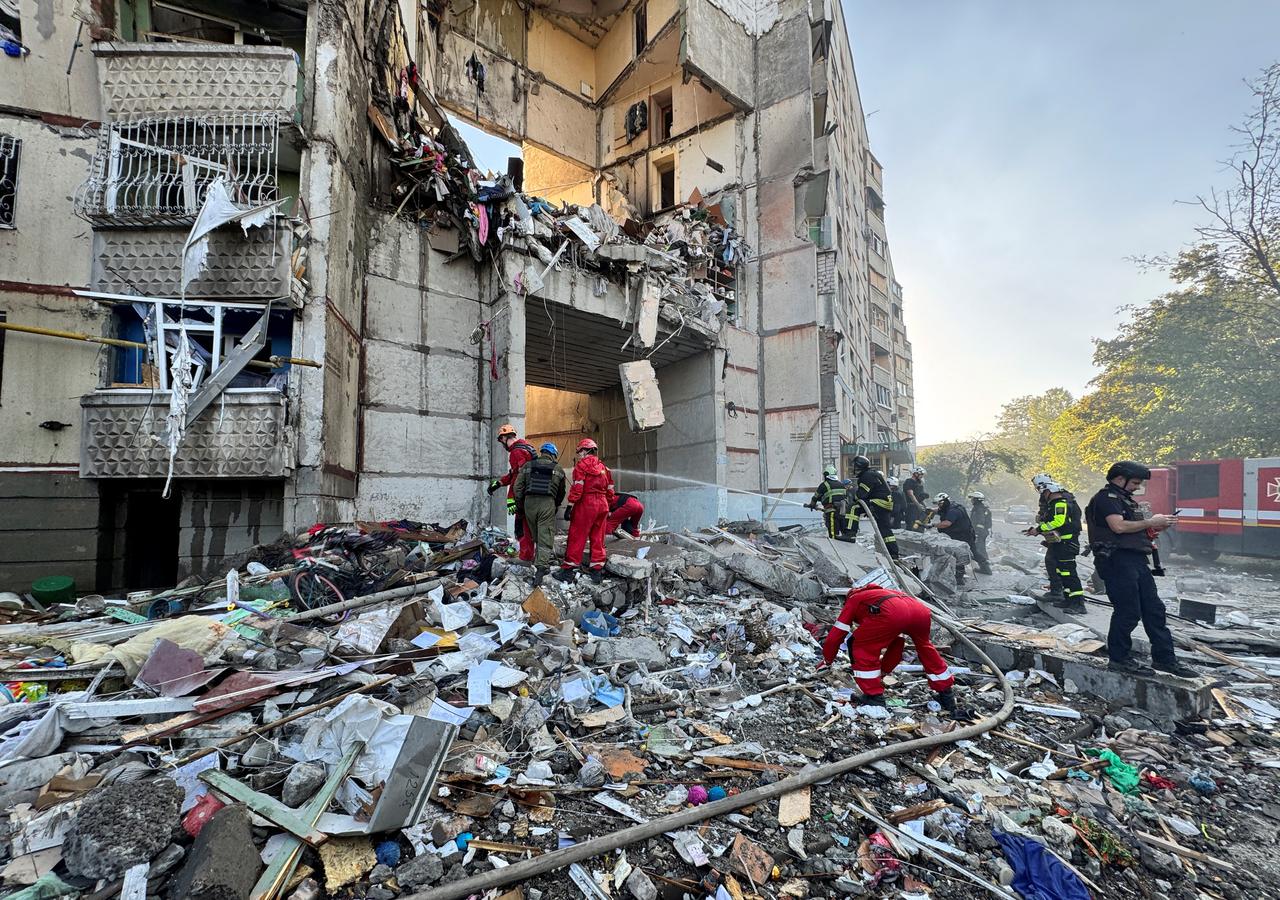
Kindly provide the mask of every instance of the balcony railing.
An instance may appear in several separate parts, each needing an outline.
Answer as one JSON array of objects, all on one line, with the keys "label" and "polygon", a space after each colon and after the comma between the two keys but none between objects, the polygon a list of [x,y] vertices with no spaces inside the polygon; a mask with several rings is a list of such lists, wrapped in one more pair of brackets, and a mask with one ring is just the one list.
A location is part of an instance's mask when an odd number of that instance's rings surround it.
[{"label": "balcony railing", "polygon": [[[174,463],[174,478],[259,478],[282,477],[287,474],[287,459],[283,441],[285,430],[285,395],[275,389],[228,389],[221,395],[216,413],[199,417],[186,432]],[[168,406],[167,392],[140,390],[101,390],[81,397],[82,414],[80,475],[87,478],[165,478],[168,466],[167,448],[163,441],[152,437],[163,437]]]},{"label": "balcony railing", "polygon": [[273,113],[201,115],[167,116],[124,123],[112,122],[99,130],[99,144],[86,181],[77,192],[74,209],[83,218],[99,226],[191,225],[202,205],[209,185],[219,178],[225,179],[232,199],[249,207],[278,200],[277,164],[279,121]]}]

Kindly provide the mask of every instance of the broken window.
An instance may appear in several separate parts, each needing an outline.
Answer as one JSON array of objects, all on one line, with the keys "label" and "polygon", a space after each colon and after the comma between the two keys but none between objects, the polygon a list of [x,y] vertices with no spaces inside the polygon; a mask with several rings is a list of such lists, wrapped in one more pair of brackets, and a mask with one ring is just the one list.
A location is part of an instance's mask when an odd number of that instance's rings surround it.
[{"label": "broken window", "polygon": [[152,29],[143,33],[142,37],[151,42],[173,42],[260,45],[280,45],[282,41],[256,26],[217,16],[203,10],[198,11],[178,5],[153,0],[151,7]]},{"label": "broken window", "polygon": [[886,253],[886,241],[874,232],[869,232],[868,237],[868,241],[872,250],[879,256],[884,257]]},{"label": "broken window", "polygon": [[891,392],[889,388],[879,384],[875,384],[877,405],[887,409],[891,408],[892,400]]},{"label": "broken window", "polygon": [[279,120],[271,114],[239,114],[218,116],[157,118],[130,123],[115,123],[100,129],[99,144],[87,181],[81,186],[76,199],[76,212],[93,223],[146,225],[190,223],[198,212],[211,183],[222,176],[235,203],[256,206],[279,199],[277,163],[279,140]]},{"label": "broken window", "polygon": [[654,167],[656,171],[658,191],[655,211],[667,209],[674,207],[676,200],[675,164],[674,157],[669,157],[654,163]]},{"label": "broken window", "polygon": [[[114,307],[116,334],[121,339],[147,344],[146,349],[130,347],[118,348],[111,369],[109,386],[113,388],[144,388],[169,390],[168,364],[160,365],[158,360],[167,360],[184,334],[197,367],[195,381],[197,385],[242,347],[266,309],[262,304],[182,303],[161,301],[146,301]],[[292,311],[272,310],[266,326],[266,339],[251,356],[248,364],[226,386],[234,388],[284,388],[286,368],[274,368],[269,365],[272,356],[290,357],[292,348]]]},{"label": "broken window", "polygon": [[653,143],[657,144],[667,140],[672,136],[673,118],[673,111],[672,92],[669,88],[651,97],[651,103],[653,110],[652,119],[653,125],[651,133]]},{"label": "broken window", "polygon": [[[21,42],[21,22],[19,4],[18,0],[0,0],[0,48],[10,55],[21,55],[23,46]],[[13,44],[15,49],[11,51],[8,44]]]},{"label": "broken window", "polygon": [[827,94],[823,93],[814,96],[813,101],[813,138],[820,138],[825,134],[826,124]]},{"label": "broken window", "polygon": [[647,2],[641,2],[636,8],[634,12],[634,30],[635,54],[637,57],[641,55],[647,43]]},{"label": "broken window", "polygon": [[11,136],[0,135],[0,228],[14,228],[17,182],[21,141]]}]

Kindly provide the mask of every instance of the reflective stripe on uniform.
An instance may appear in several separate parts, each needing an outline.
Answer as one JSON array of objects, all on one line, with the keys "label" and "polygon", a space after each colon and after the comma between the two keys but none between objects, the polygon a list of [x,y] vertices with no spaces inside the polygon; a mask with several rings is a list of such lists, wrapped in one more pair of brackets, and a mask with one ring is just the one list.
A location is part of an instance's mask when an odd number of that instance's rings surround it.
[{"label": "reflective stripe on uniform", "polygon": [[843,622],[837,621],[833,627],[843,631],[849,632],[852,631],[852,626],[848,624]]},{"label": "reflective stripe on uniform", "polygon": [[881,676],[880,670],[855,670],[853,673],[854,677],[858,679],[869,679],[878,680]]},{"label": "reflective stripe on uniform", "polygon": [[896,535],[890,535],[883,538],[886,544],[892,542],[897,542]]},{"label": "reflective stripe on uniform", "polygon": [[937,674],[927,673],[927,678],[931,681],[942,681],[951,678],[951,671],[948,667],[944,672]]},{"label": "reflective stripe on uniform", "polygon": [[1083,596],[1085,592],[1082,590],[1077,591],[1069,592],[1068,591],[1067,596],[1072,597],[1079,596]]}]

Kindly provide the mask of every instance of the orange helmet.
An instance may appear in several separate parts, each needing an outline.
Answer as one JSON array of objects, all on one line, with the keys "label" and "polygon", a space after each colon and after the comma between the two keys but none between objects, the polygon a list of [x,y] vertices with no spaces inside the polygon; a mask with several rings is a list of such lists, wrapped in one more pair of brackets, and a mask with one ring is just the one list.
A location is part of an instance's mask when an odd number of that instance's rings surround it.
[{"label": "orange helmet", "polygon": [[497,438],[500,442],[506,436],[516,437],[517,433],[511,424],[504,424],[499,427],[497,434]]},{"label": "orange helmet", "polygon": [[585,438],[579,442],[577,449],[579,452],[585,450],[598,450],[598,446],[596,442],[589,438]]}]

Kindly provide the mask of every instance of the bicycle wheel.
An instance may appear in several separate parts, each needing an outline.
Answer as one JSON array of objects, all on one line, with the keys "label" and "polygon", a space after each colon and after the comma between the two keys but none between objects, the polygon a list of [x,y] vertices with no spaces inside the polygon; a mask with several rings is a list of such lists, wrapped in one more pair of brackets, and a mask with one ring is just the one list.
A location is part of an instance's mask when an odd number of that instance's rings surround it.
[{"label": "bicycle wheel", "polygon": [[345,601],[345,597],[333,582],[320,573],[310,570],[304,570],[294,574],[290,581],[291,593],[298,606],[303,609],[309,610]]}]

